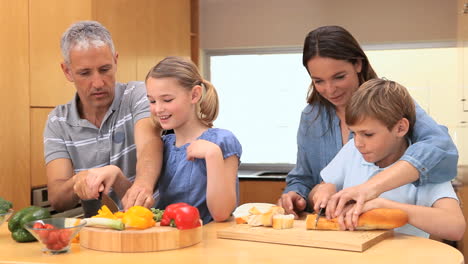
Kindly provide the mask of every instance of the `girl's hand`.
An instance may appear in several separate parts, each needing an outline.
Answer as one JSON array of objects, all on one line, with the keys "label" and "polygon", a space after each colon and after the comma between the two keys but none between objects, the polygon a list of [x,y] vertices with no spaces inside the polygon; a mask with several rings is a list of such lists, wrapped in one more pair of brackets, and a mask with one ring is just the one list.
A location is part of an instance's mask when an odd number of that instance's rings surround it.
[{"label": "girl's hand", "polygon": [[206,159],[207,156],[211,154],[217,153],[221,153],[221,150],[218,145],[206,140],[199,139],[191,143],[187,148],[187,160],[193,161],[196,158],[202,159]]},{"label": "girl's hand", "polygon": [[[313,202],[314,207],[314,211],[317,212],[322,208],[328,207],[327,206],[327,204],[331,196],[336,193],[336,187],[334,184],[328,183],[322,183],[317,186],[316,192],[312,193],[312,191],[309,195],[309,200]],[[331,214],[330,214],[327,209],[326,213],[327,219],[331,219]]]}]

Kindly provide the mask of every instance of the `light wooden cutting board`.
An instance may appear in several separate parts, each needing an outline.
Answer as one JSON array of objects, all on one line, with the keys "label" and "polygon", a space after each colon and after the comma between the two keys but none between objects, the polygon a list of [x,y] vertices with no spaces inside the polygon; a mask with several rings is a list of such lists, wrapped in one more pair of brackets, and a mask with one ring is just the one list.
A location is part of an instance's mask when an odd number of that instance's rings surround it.
[{"label": "light wooden cutting board", "polygon": [[158,225],[144,230],[125,230],[121,231],[96,227],[84,227],[80,232],[80,245],[86,248],[96,250],[114,252],[146,252],[168,250],[186,247],[199,243],[202,239],[202,226],[196,228],[184,230],[180,230],[176,228],[167,226],[159,226],[159,222]]},{"label": "light wooden cutting board", "polygon": [[235,224],[225,229],[219,230],[216,237],[221,238],[262,242],[302,246],[315,247],[333,249],[362,252],[388,237],[393,236],[393,230],[356,231],[339,231],[317,230],[306,230],[305,220],[295,220],[293,229],[287,229],[277,230],[270,227],[253,227],[246,224]]}]

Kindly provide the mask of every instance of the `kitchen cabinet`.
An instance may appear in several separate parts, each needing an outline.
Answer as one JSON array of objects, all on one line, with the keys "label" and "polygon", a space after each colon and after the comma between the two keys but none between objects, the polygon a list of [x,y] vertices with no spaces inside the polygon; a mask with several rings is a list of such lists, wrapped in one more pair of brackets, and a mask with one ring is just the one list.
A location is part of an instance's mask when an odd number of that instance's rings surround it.
[{"label": "kitchen cabinet", "polygon": [[12,1],[8,0],[0,0],[0,34],[3,38],[0,44],[0,86],[2,90],[2,96],[0,96],[0,122],[3,126],[0,130],[1,145],[0,150],[0,197],[13,201],[16,209],[30,204],[30,196],[29,189],[30,185],[29,168],[30,161],[29,150],[30,143],[29,132],[29,123],[30,119],[29,112],[29,67],[28,30],[28,0],[22,0]]},{"label": "kitchen cabinet", "polygon": [[257,177],[255,178],[239,178],[239,185],[240,199],[239,204],[258,202],[271,203],[276,204],[279,197],[280,197],[286,186],[285,179],[274,179],[276,180],[268,179],[260,179],[263,177]]},{"label": "kitchen cabinet", "polygon": [[166,56],[174,55],[190,57],[192,49],[198,52],[198,39],[192,31],[197,32],[192,23],[198,24],[198,0],[179,0],[175,1],[155,0],[72,0],[68,1],[56,0],[0,0],[0,34],[8,37],[8,41],[1,41],[0,46],[0,83],[5,91],[0,100],[0,121],[5,125],[0,134],[2,141],[0,156],[2,160],[0,183],[0,196],[13,201],[15,210],[31,204],[31,188],[46,185],[42,135],[47,115],[55,106],[66,103],[73,98],[75,91],[73,84],[67,81],[60,67],[62,59],[60,49],[60,39],[63,32],[73,23],[79,20],[97,20],[109,29],[113,37],[116,49],[119,54],[117,81],[143,80],[150,67]]}]

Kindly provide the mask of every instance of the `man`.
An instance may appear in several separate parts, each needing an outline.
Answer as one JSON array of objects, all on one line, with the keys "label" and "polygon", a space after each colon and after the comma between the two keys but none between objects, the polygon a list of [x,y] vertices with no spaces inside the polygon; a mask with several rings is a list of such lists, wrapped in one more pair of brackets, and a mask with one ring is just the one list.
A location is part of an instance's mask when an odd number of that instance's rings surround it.
[{"label": "man", "polygon": [[91,21],[83,21],[75,24],[66,30],[61,39],[61,49],[64,61],[60,64],[66,78],[75,85],[77,92],[73,100],[64,105],[57,106],[49,115],[44,133],[44,145],[49,197],[52,206],[59,211],[75,207],[79,200],[96,199],[100,192],[109,193],[111,197],[118,202],[120,197],[124,210],[136,204],[148,207],[154,206],[154,187],[159,175],[162,164],[162,143],[158,131],[151,120],[144,84],[140,82],[132,82],[125,84],[115,83],[118,54],[115,50],[111,36],[107,29],[97,22]]}]

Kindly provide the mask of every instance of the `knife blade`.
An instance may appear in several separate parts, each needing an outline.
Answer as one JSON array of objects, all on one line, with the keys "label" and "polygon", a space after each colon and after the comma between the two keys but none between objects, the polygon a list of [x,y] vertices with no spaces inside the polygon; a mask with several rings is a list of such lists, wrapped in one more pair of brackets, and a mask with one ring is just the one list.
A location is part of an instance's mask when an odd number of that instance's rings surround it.
[{"label": "knife blade", "polygon": [[320,217],[324,216],[325,214],[325,208],[320,208],[318,214],[317,212],[317,216],[315,220],[315,224],[314,229],[318,228],[317,227],[318,222]]}]

